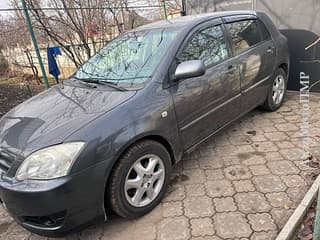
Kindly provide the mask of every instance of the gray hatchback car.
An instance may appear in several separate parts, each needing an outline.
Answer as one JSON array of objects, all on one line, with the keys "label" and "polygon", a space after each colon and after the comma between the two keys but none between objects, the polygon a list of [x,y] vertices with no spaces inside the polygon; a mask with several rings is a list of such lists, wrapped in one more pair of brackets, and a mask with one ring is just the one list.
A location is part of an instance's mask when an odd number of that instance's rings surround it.
[{"label": "gray hatchback car", "polygon": [[19,224],[33,232],[43,235],[53,236],[60,235],[79,228],[94,220],[107,219],[111,211],[123,217],[132,218],[141,216],[152,210],[162,200],[169,183],[172,166],[181,160],[184,153],[190,152],[207,139],[256,107],[262,106],[269,111],[277,110],[284,100],[289,69],[287,40],[264,13],[248,11],[220,12],[204,15],[183,17],[168,21],[162,21],[140,27],[124,34],[109,43],[67,80],[17,106],[0,120],[0,195],[1,203]]}]

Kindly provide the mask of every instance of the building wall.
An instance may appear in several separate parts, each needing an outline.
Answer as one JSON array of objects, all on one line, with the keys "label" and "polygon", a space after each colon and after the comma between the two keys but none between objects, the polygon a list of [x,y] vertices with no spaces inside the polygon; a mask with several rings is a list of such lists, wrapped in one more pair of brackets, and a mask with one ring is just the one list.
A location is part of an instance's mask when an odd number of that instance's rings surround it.
[{"label": "building wall", "polygon": [[188,15],[227,10],[253,10],[265,11],[272,19],[279,29],[301,29],[310,30],[320,35],[320,0],[186,0],[187,8],[187,13]]},{"label": "building wall", "polygon": [[227,10],[254,10],[266,12],[276,25],[288,39],[291,59],[291,67],[288,84],[288,89],[298,91],[302,86],[300,82],[300,73],[302,72],[309,76],[310,76],[310,86],[313,85],[311,89],[313,91],[320,91],[320,0],[187,0],[187,14],[195,14]]}]

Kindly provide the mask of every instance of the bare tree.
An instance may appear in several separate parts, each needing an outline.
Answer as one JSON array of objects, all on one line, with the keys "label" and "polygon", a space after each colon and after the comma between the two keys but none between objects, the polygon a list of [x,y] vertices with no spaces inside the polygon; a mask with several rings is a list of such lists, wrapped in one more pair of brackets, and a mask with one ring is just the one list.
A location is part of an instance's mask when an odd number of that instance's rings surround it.
[{"label": "bare tree", "polygon": [[[128,0],[89,0],[85,1],[81,0],[50,0],[46,1],[46,6],[51,10],[43,9],[44,2],[37,0],[25,0],[30,11],[34,28],[40,31],[46,35],[49,42],[60,46],[68,58],[71,59],[75,66],[78,67],[82,64],[102,47],[107,41],[126,30],[136,26],[136,20],[142,17],[129,7]],[[12,0],[14,4],[17,4],[17,0]],[[146,22],[141,21],[143,25]]]}]

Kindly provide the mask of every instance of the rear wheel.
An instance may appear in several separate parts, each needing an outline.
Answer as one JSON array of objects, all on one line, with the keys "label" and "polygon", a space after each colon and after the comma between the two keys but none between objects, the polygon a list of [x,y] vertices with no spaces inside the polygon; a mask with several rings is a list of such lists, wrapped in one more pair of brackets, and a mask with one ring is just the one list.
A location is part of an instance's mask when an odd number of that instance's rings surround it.
[{"label": "rear wheel", "polygon": [[287,84],[287,75],[283,69],[279,68],[276,72],[274,76],[273,83],[269,90],[266,101],[265,102],[263,106],[265,110],[270,111],[275,111],[279,108],[280,108],[283,103],[286,92]]},{"label": "rear wheel", "polygon": [[125,153],[119,160],[113,171],[108,189],[111,206],[114,212],[119,215],[126,218],[135,218],[143,215],[152,210],[162,199],[169,183],[171,170],[171,161],[170,156],[165,147],[156,141],[149,140],[145,140],[137,143],[128,149]]}]

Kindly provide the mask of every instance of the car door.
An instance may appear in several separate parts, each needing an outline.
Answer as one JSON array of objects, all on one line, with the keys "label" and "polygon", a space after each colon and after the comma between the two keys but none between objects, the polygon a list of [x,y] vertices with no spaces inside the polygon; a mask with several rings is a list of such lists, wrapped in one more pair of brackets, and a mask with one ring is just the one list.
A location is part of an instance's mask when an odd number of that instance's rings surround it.
[{"label": "car door", "polygon": [[[241,113],[241,90],[240,85],[239,64],[236,59],[232,59],[232,54],[226,34],[225,28],[223,24],[219,24],[210,27],[207,33],[213,40],[208,47],[208,59],[205,61],[207,69],[206,76],[204,83],[204,93],[203,102],[206,106],[206,113],[203,117],[203,124],[208,131],[208,135],[220,129],[230,122],[237,118]],[[214,58],[210,58],[210,52],[212,52]]]},{"label": "car door", "polygon": [[[223,62],[229,58],[229,51],[223,30],[222,19],[216,19],[205,23],[195,29],[191,35],[185,42],[176,57],[176,61],[173,68],[173,72],[177,65],[182,62],[192,60],[202,60],[206,68],[206,74],[200,77],[185,79],[181,81],[173,83],[171,90],[175,107],[176,115],[181,138],[185,150],[198,143],[213,133],[213,131],[230,119],[230,115],[226,114],[224,120],[217,123],[215,118],[222,113],[222,109],[227,109],[217,107],[232,98],[234,88],[240,93],[240,80],[237,76],[237,66],[231,69],[225,66]],[[240,97],[232,103],[234,103],[235,111],[239,111],[240,103]],[[232,66],[232,60],[229,65]]]},{"label": "car door", "polygon": [[258,105],[263,103],[265,101],[267,89],[270,85],[270,78],[273,72],[273,65],[275,61],[275,47],[273,41],[271,39],[265,39],[259,25],[261,23],[254,15],[250,15],[246,16],[236,16],[223,18],[230,36],[232,46],[233,50],[234,58],[240,65],[241,89],[242,96],[241,101],[241,108],[243,112],[249,111]]}]

